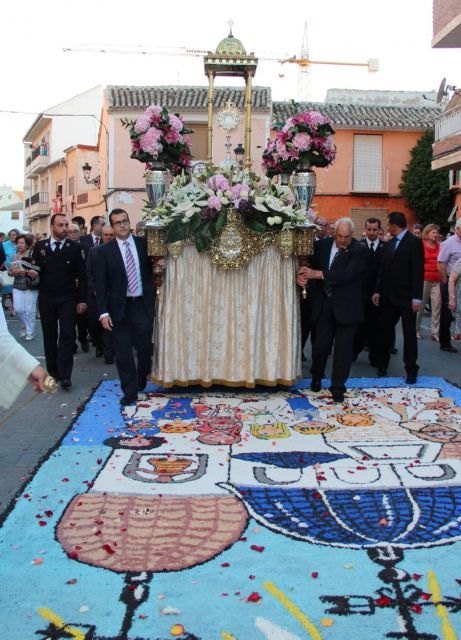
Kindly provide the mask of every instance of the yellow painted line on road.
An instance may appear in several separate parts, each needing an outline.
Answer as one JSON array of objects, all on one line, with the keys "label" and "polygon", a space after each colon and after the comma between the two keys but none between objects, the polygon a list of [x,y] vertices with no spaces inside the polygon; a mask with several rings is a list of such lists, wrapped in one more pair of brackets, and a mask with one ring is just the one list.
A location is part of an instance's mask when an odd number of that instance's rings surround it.
[{"label": "yellow painted line on road", "polygon": [[432,600],[435,605],[437,615],[441,618],[442,632],[443,640],[458,640],[458,637],[450,622],[447,608],[442,603],[443,598],[438,580],[436,574],[432,570],[428,570],[428,587],[432,597]]},{"label": "yellow painted line on road", "polygon": [[312,640],[322,640],[322,636],[315,625],[308,618],[290,599],[286,597],[284,593],[278,589],[274,583],[267,581],[262,585],[268,590],[290,613],[304,628],[309,634]]},{"label": "yellow painted line on road", "polygon": [[64,630],[71,635],[74,640],[85,640],[85,634],[77,628],[67,625],[62,618],[61,618],[49,608],[39,608],[38,612],[42,617],[51,622],[60,629]]}]

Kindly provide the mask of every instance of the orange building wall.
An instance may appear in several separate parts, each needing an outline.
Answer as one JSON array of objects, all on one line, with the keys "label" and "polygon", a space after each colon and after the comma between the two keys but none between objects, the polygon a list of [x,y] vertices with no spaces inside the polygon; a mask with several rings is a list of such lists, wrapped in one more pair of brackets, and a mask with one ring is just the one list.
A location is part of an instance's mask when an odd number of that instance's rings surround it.
[{"label": "orange building wall", "polygon": [[364,208],[383,208],[389,211],[398,210],[405,213],[410,224],[415,221],[414,215],[400,195],[399,185],[401,181],[402,173],[410,159],[410,151],[424,132],[406,131],[372,131],[371,135],[383,135],[383,171],[386,177],[387,189],[386,193],[355,193],[351,191],[352,185],[353,155],[354,134],[366,134],[366,131],[356,129],[346,130],[336,130],[335,139],[338,150],[337,156],[334,163],[330,167],[315,169],[317,180],[316,192],[313,202],[317,213],[331,220],[350,214],[351,208],[359,207]]}]

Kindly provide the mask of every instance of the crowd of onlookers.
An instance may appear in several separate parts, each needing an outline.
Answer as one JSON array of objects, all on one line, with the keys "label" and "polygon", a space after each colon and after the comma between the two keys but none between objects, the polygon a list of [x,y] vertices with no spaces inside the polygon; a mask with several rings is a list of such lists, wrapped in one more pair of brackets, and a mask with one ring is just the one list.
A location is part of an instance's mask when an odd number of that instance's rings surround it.
[{"label": "crowd of onlookers", "polygon": [[[424,285],[422,299],[416,321],[416,335],[418,339],[423,338],[422,320],[425,312],[430,314],[430,338],[437,342],[442,350],[453,353],[457,351],[451,341],[461,341],[461,218],[456,223],[454,231],[443,235],[436,224],[415,224],[408,228],[412,235],[421,239],[424,253]],[[12,316],[18,315],[21,323],[20,336],[26,340],[34,340],[36,320],[39,316],[37,301],[39,289],[39,278],[31,271],[35,268],[31,259],[35,244],[47,237],[42,234],[34,234],[12,229],[6,234],[0,232],[0,291],[4,311]],[[101,244],[113,238],[113,229],[106,222],[104,217],[96,216],[91,220],[91,228],[87,234],[85,218],[76,215],[68,226],[67,238],[84,246],[87,240],[90,248],[100,240]],[[83,351],[88,351],[90,341],[94,344],[98,355],[105,354],[107,363],[113,362],[113,356],[100,335],[98,318],[90,311],[90,318],[86,313],[79,316],[77,323],[77,337]],[[378,248],[380,244],[393,240],[392,235],[382,227],[378,218],[368,218],[362,236],[362,242],[370,248],[370,243],[375,243]],[[316,220],[318,227],[317,240],[335,236],[335,224],[319,215]],[[355,338],[354,358],[370,339],[362,324]],[[369,303],[367,313],[373,314],[377,310]],[[138,224],[134,235],[142,235],[142,229]],[[303,346],[307,336],[304,330]]]},{"label": "crowd of onlookers", "polygon": [[[417,339],[424,338],[421,328],[424,313],[430,313],[431,319],[430,336],[434,341],[439,342],[440,323],[442,314],[444,321],[442,327],[444,346],[453,348],[450,341],[461,341],[461,277],[461,219],[456,224],[456,228],[452,231],[442,233],[439,226],[433,223],[425,225],[417,223],[408,228],[411,233],[422,240],[424,251],[424,285],[422,305],[417,315]],[[318,216],[316,220],[319,230],[316,235],[316,239],[335,236],[334,223],[322,216]],[[381,242],[388,242],[393,236],[379,224],[377,240]],[[367,223],[362,232],[362,240],[366,242],[367,238]],[[452,321],[453,322],[452,336],[447,336],[447,324],[449,332]],[[438,256],[442,247],[442,261]],[[445,303],[445,308],[442,307],[442,297]],[[444,243],[451,238],[450,242]]]}]

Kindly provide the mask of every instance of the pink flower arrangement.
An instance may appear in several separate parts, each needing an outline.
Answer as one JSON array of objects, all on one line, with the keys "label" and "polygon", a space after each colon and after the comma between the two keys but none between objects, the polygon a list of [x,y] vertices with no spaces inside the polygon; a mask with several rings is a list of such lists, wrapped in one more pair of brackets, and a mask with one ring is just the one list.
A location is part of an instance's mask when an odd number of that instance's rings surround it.
[{"label": "pink flower arrangement", "polygon": [[182,117],[177,114],[170,114],[166,108],[158,105],[150,105],[136,121],[122,121],[123,126],[129,129],[132,148],[131,157],[145,163],[147,169],[153,168],[153,163],[162,163],[173,175],[177,175],[190,166],[192,156],[190,146],[191,142],[188,134],[192,131],[185,128]]},{"label": "pink flower arrangement", "polygon": [[273,126],[276,131],[275,138],[270,141],[263,153],[263,168],[269,177],[283,173],[291,172],[301,167],[327,167],[336,157],[336,148],[332,136],[335,133],[327,117],[316,111],[303,111],[288,118],[285,123],[277,123]]}]

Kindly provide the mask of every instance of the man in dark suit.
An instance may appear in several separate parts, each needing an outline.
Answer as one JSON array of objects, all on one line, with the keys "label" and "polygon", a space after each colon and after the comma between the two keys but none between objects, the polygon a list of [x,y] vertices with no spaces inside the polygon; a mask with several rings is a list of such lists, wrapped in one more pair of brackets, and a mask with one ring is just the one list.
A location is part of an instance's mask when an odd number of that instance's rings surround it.
[{"label": "man in dark suit", "polygon": [[378,327],[379,335],[377,358],[378,376],[386,376],[394,328],[401,317],[402,322],[404,349],[403,359],[407,375],[406,380],[407,384],[414,384],[417,380],[418,367],[417,362],[418,352],[416,330],[416,315],[422,304],[424,273],[424,253],[422,241],[408,231],[405,215],[400,212],[391,212],[388,217],[388,230],[392,238],[385,246],[382,260],[372,299],[374,304],[380,308]]},{"label": "man in dark suit", "polygon": [[91,218],[90,223],[90,233],[80,237],[80,243],[87,246],[88,248],[92,248],[98,246],[102,243],[102,229],[105,223],[104,217],[97,215]]},{"label": "man in dark suit", "polygon": [[[112,332],[114,354],[124,396],[119,400],[123,406],[136,402],[138,391],[144,390],[151,371],[152,357],[152,338],[155,294],[152,282],[151,262],[147,253],[146,239],[131,235],[129,217],[125,210],[117,208],[110,213],[109,220],[115,234],[114,240],[100,246],[94,256],[94,265],[93,272],[99,318],[104,329]],[[134,357],[133,348],[137,353],[137,366]]]},{"label": "man in dark suit", "polygon": [[55,214],[51,217],[50,230],[50,238],[36,243],[32,257],[34,264],[40,268],[39,296],[38,303],[43,334],[47,369],[52,376],[59,380],[63,389],[69,389],[71,385],[75,336],[76,315],[86,312],[87,288],[84,253],[78,244],[67,238],[69,219],[64,214]]},{"label": "man in dark suit", "polygon": [[[100,248],[96,246],[90,249],[86,261],[88,288],[88,325],[91,337],[96,349],[96,357],[104,356],[106,364],[114,364],[114,358],[112,344],[112,335],[110,331],[104,330],[99,319],[99,315],[97,310],[95,286],[94,281],[94,263],[96,259],[96,253]],[[104,245],[114,239],[114,228],[110,225],[104,225],[101,238]]]},{"label": "man in dark suit", "polygon": [[362,291],[362,281],[366,264],[366,248],[353,237],[354,224],[350,218],[341,218],[335,222],[335,236],[322,239],[315,243],[311,267],[302,267],[299,271],[297,281],[300,286],[304,286],[308,280],[311,299],[311,319],[314,331],[311,374],[312,372],[311,390],[316,392],[321,390],[321,381],[324,376],[326,363],[334,341],[334,348],[330,390],[335,402],[343,402],[346,389],[345,384],[350,372],[353,354],[353,338],[358,324],[363,318]]},{"label": "man in dark suit", "polygon": [[374,217],[370,217],[365,221],[364,236],[360,241],[367,250],[367,258],[365,271],[362,284],[364,317],[363,322],[359,324],[354,339],[354,361],[361,351],[367,346],[369,362],[372,366],[376,366],[376,355],[377,341],[379,337],[377,330],[377,324],[379,313],[379,309],[372,303],[372,297],[379,270],[384,248],[384,242],[378,238],[381,228],[381,223],[379,219]]}]

